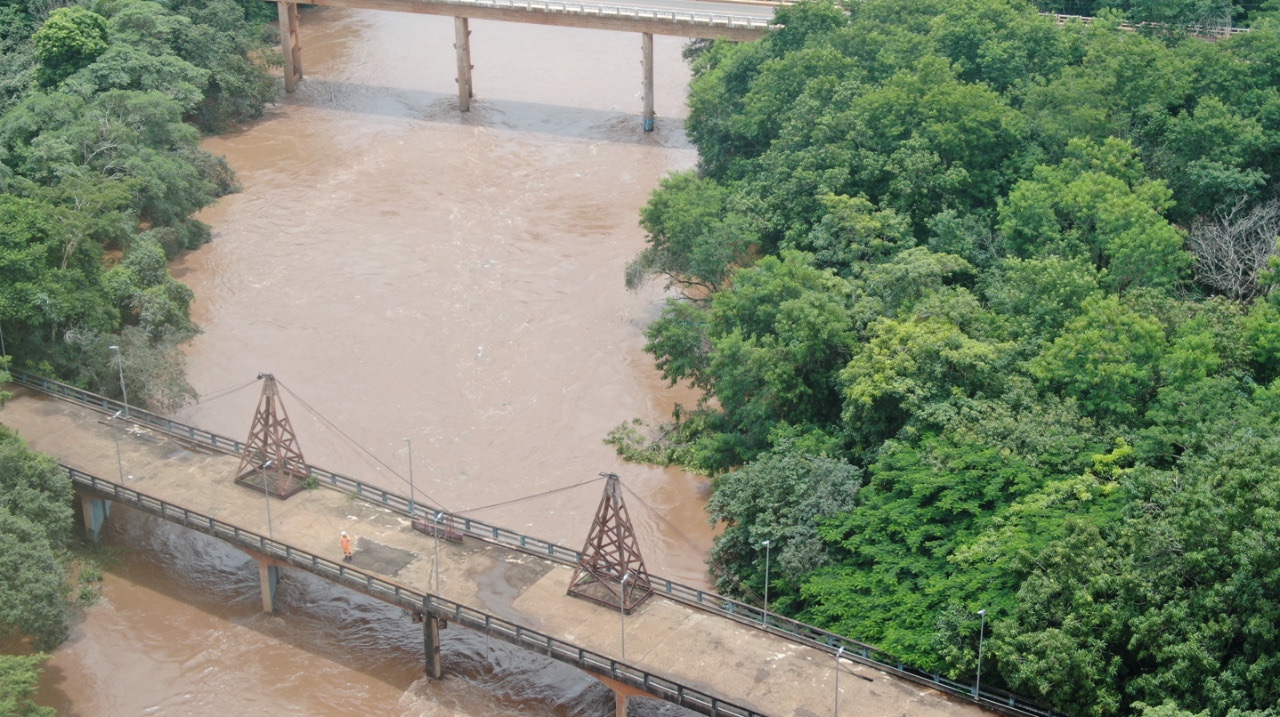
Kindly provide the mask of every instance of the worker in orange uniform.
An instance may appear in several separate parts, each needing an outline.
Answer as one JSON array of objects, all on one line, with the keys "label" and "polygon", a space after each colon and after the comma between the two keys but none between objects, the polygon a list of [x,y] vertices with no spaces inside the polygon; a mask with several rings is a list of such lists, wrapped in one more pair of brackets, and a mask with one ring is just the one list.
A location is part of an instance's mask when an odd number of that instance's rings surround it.
[{"label": "worker in orange uniform", "polygon": [[344,556],[344,561],[351,561],[353,556],[351,539],[345,530],[341,532],[340,539],[340,543]]}]

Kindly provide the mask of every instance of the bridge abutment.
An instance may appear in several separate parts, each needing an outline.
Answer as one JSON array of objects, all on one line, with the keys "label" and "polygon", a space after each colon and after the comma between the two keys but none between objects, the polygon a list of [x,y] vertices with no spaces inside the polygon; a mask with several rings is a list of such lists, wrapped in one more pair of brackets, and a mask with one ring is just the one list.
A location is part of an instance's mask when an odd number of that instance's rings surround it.
[{"label": "bridge abutment", "polygon": [[95,540],[99,538],[102,525],[110,514],[111,501],[82,492],[80,496],[86,533]]}]

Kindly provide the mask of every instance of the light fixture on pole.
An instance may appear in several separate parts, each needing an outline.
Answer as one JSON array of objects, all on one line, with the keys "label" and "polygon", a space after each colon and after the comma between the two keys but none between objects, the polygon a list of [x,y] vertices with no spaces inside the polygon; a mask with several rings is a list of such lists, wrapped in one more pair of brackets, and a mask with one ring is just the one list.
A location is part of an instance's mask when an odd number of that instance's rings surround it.
[{"label": "light fixture on pole", "polygon": [[835,683],[834,706],[834,717],[839,717],[839,705],[840,691],[839,687],[840,659],[845,649],[842,645],[838,650],[835,657]]},{"label": "light fixture on pole", "polygon": [[435,556],[434,561],[434,583],[437,594],[441,593],[440,586],[439,549],[439,536],[441,529],[441,522],[444,516],[443,511],[437,511],[433,517],[434,552]]},{"label": "light fixture on pole", "polygon": [[762,544],[766,549],[766,564],[764,590],[764,608],[762,612],[762,625],[767,626],[767,617],[769,606],[768,593],[769,595],[769,580],[770,554],[771,540],[764,540]]},{"label": "light fixture on pole", "polygon": [[120,388],[121,386],[124,407],[123,409],[125,417],[129,419],[129,405],[123,373],[123,361],[119,346],[115,345],[110,345],[109,349],[115,352],[116,360],[119,374]]},{"label": "light fixture on pole", "polygon": [[412,443],[410,438],[407,437],[403,439],[406,443],[408,447],[409,481],[410,490],[409,501],[409,514],[412,521],[414,514],[414,500],[415,494],[413,468],[413,458]]},{"label": "light fixture on pole", "polygon": [[981,669],[983,653],[983,643],[985,628],[985,615],[986,613],[985,608],[979,610],[978,613],[981,619],[980,628],[980,639],[978,655],[977,671],[977,675],[973,692],[973,697],[980,700],[980,691]]},{"label": "light fixture on pole", "polygon": [[118,470],[121,484],[125,483],[122,465],[121,453],[118,426],[114,423],[121,415],[123,411],[118,411],[111,417],[112,425],[112,432],[115,439],[115,443],[117,458]]},{"label": "light fixture on pole", "polygon": [[626,658],[625,651],[625,606],[626,602],[625,591],[625,585],[627,580],[632,576],[629,570],[622,578],[620,582],[619,600],[620,608],[620,631],[621,653],[621,660],[625,662]]}]

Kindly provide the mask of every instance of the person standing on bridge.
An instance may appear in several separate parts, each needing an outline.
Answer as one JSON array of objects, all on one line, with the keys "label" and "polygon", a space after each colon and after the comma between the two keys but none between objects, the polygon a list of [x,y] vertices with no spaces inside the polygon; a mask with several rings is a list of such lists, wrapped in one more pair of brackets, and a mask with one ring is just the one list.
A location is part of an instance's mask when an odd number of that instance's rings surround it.
[{"label": "person standing on bridge", "polygon": [[351,540],[346,531],[345,530],[340,533],[340,543],[344,556],[344,561],[351,561],[353,557],[352,545]]}]

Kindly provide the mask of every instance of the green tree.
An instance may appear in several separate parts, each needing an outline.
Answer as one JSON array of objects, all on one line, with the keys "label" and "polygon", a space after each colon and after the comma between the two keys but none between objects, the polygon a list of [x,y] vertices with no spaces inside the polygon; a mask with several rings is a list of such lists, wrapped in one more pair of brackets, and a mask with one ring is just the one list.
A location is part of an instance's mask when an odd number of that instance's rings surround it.
[{"label": "green tree", "polygon": [[31,656],[9,655],[0,655],[0,714],[16,717],[56,717],[56,711],[51,708],[37,706],[31,701],[36,692],[42,664],[47,658],[46,654],[40,653]]},{"label": "green tree", "polygon": [[774,605],[792,602],[800,577],[831,562],[830,549],[818,534],[817,525],[852,508],[861,483],[860,470],[838,459],[804,453],[786,440],[745,466],[717,478],[707,511],[712,524],[725,523],[725,529],[715,541],[709,561],[719,581],[718,588],[728,594],[744,594],[740,581],[747,580],[752,590],[762,592],[765,551],[763,541],[770,540],[769,555],[772,561],[770,597]]},{"label": "green tree", "polygon": [[1154,367],[1165,349],[1164,329],[1157,320],[1131,310],[1114,297],[1085,300],[1081,315],[1066,325],[1061,335],[1030,363],[1030,370],[1043,384],[1077,400],[1088,415],[1100,418],[1121,419],[1142,411],[1154,387]]},{"label": "green tree", "polygon": [[36,79],[43,87],[53,87],[80,69],[90,64],[108,48],[108,32],[106,22],[102,16],[79,5],[54,10],[34,36],[35,58],[37,62]]}]

